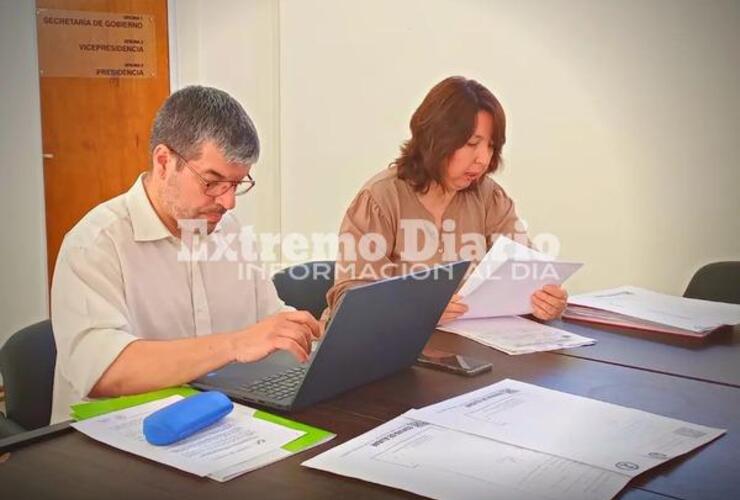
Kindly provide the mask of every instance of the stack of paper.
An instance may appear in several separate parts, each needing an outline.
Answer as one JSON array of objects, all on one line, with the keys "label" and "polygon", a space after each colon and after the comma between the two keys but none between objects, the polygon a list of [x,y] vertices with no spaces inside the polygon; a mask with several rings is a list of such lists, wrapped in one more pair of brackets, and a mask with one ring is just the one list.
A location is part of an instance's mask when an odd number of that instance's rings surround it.
[{"label": "stack of paper", "polygon": [[457,320],[443,325],[439,329],[461,335],[509,354],[521,354],[594,344],[594,340],[524,319],[515,316],[532,313],[531,294],[548,284],[561,284],[583,265],[579,263],[553,261],[551,257],[504,237],[500,236],[480,263],[466,280],[459,292],[464,303],[468,306],[468,311]]},{"label": "stack of paper", "polygon": [[[73,415],[90,417],[71,425],[92,438],[119,449],[204,477],[225,481],[327,441],[335,437],[331,433],[244,406],[235,404],[232,412],[219,422],[183,440],[168,446],[153,446],[145,440],[142,429],[143,419],[153,412],[181,399],[181,394],[170,395],[161,400],[155,397],[171,392],[194,391],[188,388],[176,388],[142,395],[77,405],[73,409]],[[138,405],[110,412],[105,411],[113,406],[124,407],[132,404]],[[137,398],[151,400],[139,405]]]},{"label": "stack of paper", "polygon": [[704,337],[721,326],[740,324],[740,305],[671,296],[632,286],[625,286],[617,288],[578,295],[570,298],[568,307],[563,316],[567,319],[578,320],[694,337]]},{"label": "stack of paper", "polygon": [[551,257],[520,244],[508,238],[500,236],[479,264],[464,283],[459,292],[469,309],[461,318],[479,318],[524,315],[532,312],[530,295],[547,284],[561,284],[581,267],[583,263],[564,262],[554,261]]},{"label": "stack of paper", "polygon": [[378,483],[438,499],[479,499],[490,498],[599,500],[612,498],[634,477],[651,468],[688,452],[721,436],[725,431],[681,421],[511,380],[505,380],[485,388],[418,410],[413,410],[367,433],[304,462],[305,466]]},{"label": "stack of paper", "polygon": [[589,345],[595,344],[595,340],[520,317],[502,317],[485,319],[464,319],[454,321],[439,327],[439,329],[460,335],[511,355],[515,355]]}]

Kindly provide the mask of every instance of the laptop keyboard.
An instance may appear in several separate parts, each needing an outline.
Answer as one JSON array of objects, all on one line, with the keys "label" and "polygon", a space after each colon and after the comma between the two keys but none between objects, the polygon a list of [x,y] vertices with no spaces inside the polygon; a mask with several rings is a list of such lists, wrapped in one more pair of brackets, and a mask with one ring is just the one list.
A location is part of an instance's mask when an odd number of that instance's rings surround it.
[{"label": "laptop keyboard", "polygon": [[241,388],[249,393],[255,394],[277,400],[281,400],[291,398],[296,394],[302,382],[308,367],[309,366],[298,366],[279,373],[256,381]]}]

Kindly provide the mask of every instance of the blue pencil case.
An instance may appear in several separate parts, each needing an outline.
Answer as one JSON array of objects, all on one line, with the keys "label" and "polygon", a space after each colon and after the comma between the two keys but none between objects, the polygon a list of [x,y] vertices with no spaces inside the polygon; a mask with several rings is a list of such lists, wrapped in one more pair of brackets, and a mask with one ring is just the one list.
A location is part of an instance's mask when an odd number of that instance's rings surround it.
[{"label": "blue pencil case", "polygon": [[143,432],[146,439],[151,445],[169,445],[185,438],[215,423],[232,411],[233,404],[226,395],[217,391],[208,391],[191,396],[167,406],[146,417],[143,421]]}]

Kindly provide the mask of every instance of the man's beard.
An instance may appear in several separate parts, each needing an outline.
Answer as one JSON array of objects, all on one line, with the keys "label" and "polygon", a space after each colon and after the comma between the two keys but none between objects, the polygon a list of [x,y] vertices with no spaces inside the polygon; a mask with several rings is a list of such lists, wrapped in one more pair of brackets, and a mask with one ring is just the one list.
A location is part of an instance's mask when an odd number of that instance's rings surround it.
[{"label": "man's beard", "polygon": [[182,206],[178,201],[180,197],[180,190],[179,186],[175,180],[171,179],[163,188],[160,199],[162,199],[165,210],[177,221],[184,220],[201,220],[205,222],[209,234],[215,229],[219,222],[211,222],[206,219],[206,215],[210,214],[217,213],[223,216],[227,210],[216,204],[212,207],[206,208],[193,208]]}]

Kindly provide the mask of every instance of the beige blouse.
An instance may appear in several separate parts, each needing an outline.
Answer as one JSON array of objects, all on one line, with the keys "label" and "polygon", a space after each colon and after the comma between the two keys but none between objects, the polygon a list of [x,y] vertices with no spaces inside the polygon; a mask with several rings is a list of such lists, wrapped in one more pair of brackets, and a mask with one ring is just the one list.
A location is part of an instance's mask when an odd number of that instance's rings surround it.
[{"label": "beige blouse", "polygon": [[389,168],[372,177],[361,189],[348,208],[341,224],[334,285],[327,294],[328,309],[325,314],[332,310],[347,289],[363,283],[400,275],[428,266],[461,260],[471,260],[474,265],[480,262],[496,236],[502,234],[524,244],[528,243],[525,226],[518,219],[513,202],[493,179],[486,177],[473,189],[456,193],[442,216],[442,224],[438,227],[433,216],[422,204],[415,191],[406,181],[399,179],[395,168]]}]

